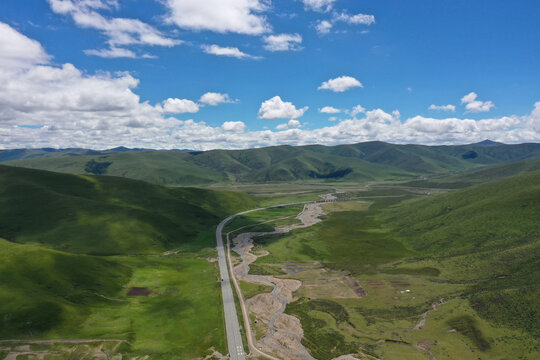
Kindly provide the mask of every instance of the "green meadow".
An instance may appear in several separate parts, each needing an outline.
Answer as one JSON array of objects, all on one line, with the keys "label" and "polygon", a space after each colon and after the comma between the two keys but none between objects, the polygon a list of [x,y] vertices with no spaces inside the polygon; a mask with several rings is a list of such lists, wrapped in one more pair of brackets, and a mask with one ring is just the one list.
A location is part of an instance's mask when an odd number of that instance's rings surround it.
[{"label": "green meadow", "polygon": [[[229,214],[257,206],[257,201],[246,194],[186,188],[168,188],[123,178],[69,175],[42,171],[0,166],[0,254],[0,340],[77,339],[113,339],[126,341],[121,347],[108,349],[110,355],[121,354],[142,359],[147,355],[157,359],[190,359],[212,353],[211,348],[226,354],[219,275],[217,268],[214,231],[218,222]],[[74,349],[82,356],[92,356],[98,347],[87,345],[60,344],[47,350],[51,358],[60,358]]]},{"label": "green meadow", "polygon": [[[302,280],[309,287],[303,287],[295,293],[295,301],[287,306],[286,312],[300,318],[305,332],[304,344],[317,359],[331,359],[340,355],[359,352],[384,359],[445,359],[537,359],[540,355],[539,328],[540,266],[539,262],[540,172],[531,172],[441,195],[412,194],[409,190],[397,186],[389,192],[404,196],[392,198],[368,198],[382,195],[381,189],[354,194],[364,198],[351,202],[326,205],[328,214],[322,223],[284,235],[256,238],[256,244],[269,251],[270,255],[258,259],[253,265],[258,273],[282,271],[283,276]],[[354,277],[366,292],[364,297],[338,296],[338,289],[321,280],[345,274]],[[288,276],[282,270],[293,263],[303,269]]]}]

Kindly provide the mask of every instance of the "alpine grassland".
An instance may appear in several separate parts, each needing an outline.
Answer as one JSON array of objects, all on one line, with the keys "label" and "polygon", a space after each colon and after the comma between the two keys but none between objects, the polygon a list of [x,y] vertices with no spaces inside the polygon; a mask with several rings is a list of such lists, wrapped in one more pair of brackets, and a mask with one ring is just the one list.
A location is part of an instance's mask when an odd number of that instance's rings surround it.
[{"label": "alpine grassland", "polygon": [[221,219],[232,213],[257,206],[257,201],[246,194],[187,188],[167,188],[139,181],[113,177],[69,175],[37,170],[0,166],[0,293],[0,340],[33,341],[47,339],[60,340],[57,347],[44,346],[49,357],[62,358],[74,350],[81,357],[97,356],[95,346],[69,344],[74,340],[105,340],[120,341],[121,347],[110,347],[108,354],[142,358],[148,356],[158,359],[189,359],[213,352],[210,348],[226,353],[219,274],[215,260],[215,228]]},{"label": "alpine grassland", "polygon": [[494,144],[487,146],[479,144],[448,146],[398,145],[375,141],[356,144],[331,146],[312,145],[306,146],[278,146],[241,150],[183,151],[159,151],[125,148],[97,151],[78,149],[50,151],[50,149],[25,150],[0,152],[0,160],[16,166],[76,174],[99,174],[126,177],[163,185],[185,186],[252,184],[308,182],[330,183],[413,179],[422,176],[470,170],[479,167],[518,161],[540,156],[539,144],[522,144],[514,145]]},{"label": "alpine grassland", "polygon": [[[416,191],[398,184],[393,188],[372,187],[372,191],[354,192],[355,201],[322,205],[327,214],[323,222],[307,228],[295,230],[288,234],[255,238],[255,244],[269,251],[270,255],[259,258],[252,266],[260,273],[269,270],[276,274],[280,268],[284,277],[302,280],[303,285],[295,294],[295,301],[287,305],[286,312],[300,318],[304,331],[303,343],[316,359],[331,359],[340,355],[359,352],[384,359],[425,358],[492,359],[510,358],[535,359],[540,356],[538,299],[540,294],[540,227],[540,172],[532,171],[463,189],[435,195],[430,191]],[[354,294],[343,286],[352,276],[362,290]]]}]

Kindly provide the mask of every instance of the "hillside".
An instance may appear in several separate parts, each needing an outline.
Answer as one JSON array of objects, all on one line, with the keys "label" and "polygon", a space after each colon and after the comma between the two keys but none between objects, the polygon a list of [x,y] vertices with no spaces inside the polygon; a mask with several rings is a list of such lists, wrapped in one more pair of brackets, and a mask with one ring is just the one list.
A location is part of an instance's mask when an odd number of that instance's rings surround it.
[{"label": "hillside", "polygon": [[80,176],[4,166],[0,167],[0,237],[13,242],[42,244],[49,247],[74,253],[105,254],[155,253],[177,248],[188,249],[200,249],[214,244],[200,238],[201,233],[208,232],[224,217],[241,209],[254,206],[254,201],[245,194],[185,188],[169,189],[139,181],[115,177]]},{"label": "hillside", "polygon": [[[254,274],[281,274],[285,277],[302,281],[302,287],[296,291],[294,301],[287,305],[285,312],[300,318],[304,336],[302,342],[316,359],[331,359],[358,351],[377,358],[392,359],[501,359],[506,358],[537,359],[540,353],[540,303],[540,226],[540,171],[536,170],[434,196],[400,186],[375,187],[354,193],[360,200],[323,204],[326,213],[324,221],[311,227],[296,230],[291,233],[255,239],[255,248],[269,252],[249,266]],[[347,294],[352,278],[362,290],[359,296]],[[511,172],[532,169],[522,164],[507,171]]]},{"label": "hillside", "polygon": [[459,146],[398,145],[381,142],[368,142],[350,145],[326,146],[315,145],[303,146],[280,146],[256,149],[240,150],[217,150],[201,152],[137,151],[132,152],[104,153],[90,155],[82,153],[78,156],[25,159],[21,159],[7,162],[8,165],[77,174],[102,174],[132,178],[162,185],[178,185],[182,186],[233,183],[254,183],[304,181],[373,181],[403,179],[410,179],[422,175],[462,171],[482,166],[518,161],[540,156],[540,144],[529,144],[509,145],[494,143],[483,143]]},{"label": "hillside", "polygon": [[[223,217],[247,208],[256,207],[257,203],[252,197],[241,193],[184,188],[168,188],[125,178],[62,174],[39,170],[0,166],[0,337],[2,341],[0,357],[22,345],[8,340],[60,339],[56,345],[28,345],[29,349],[51,358],[101,358],[121,355],[129,359],[153,357],[158,359],[193,358],[209,353],[211,346],[222,352],[226,352],[219,275],[216,263],[211,259],[215,257],[215,227]],[[98,339],[95,343],[78,345],[71,342],[80,339]]]},{"label": "hillside", "polygon": [[474,170],[452,175],[443,176],[439,175],[432,176],[427,179],[409,181],[402,184],[415,187],[436,188],[447,188],[445,189],[461,188],[473,185],[501,179],[540,170],[540,158],[529,159],[497,165],[487,166],[477,170]]},{"label": "hillside", "polygon": [[473,308],[481,315],[499,325],[511,326],[529,333],[536,337],[540,335],[540,314],[537,300],[540,296],[540,228],[538,224],[540,217],[540,170],[529,173],[475,186],[462,190],[426,199],[405,202],[385,212],[380,218],[387,226],[391,226],[409,247],[440,262],[448,272],[447,277],[453,281],[466,281],[470,284],[465,292]]}]

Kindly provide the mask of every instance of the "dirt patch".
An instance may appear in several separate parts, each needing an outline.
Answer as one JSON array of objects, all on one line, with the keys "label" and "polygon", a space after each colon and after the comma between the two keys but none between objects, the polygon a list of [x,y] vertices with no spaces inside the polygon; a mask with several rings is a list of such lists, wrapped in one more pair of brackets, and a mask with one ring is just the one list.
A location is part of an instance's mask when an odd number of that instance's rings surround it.
[{"label": "dirt patch", "polygon": [[358,282],[355,278],[349,275],[346,277],[347,282],[353,290],[357,296],[361,298],[366,296],[367,294],[367,292],[365,290]]},{"label": "dirt patch", "polygon": [[271,316],[275,313],[280,309],[282,305],[280,301],[273,295],[269,293],[262,293],[255,296],[245,301],[249,311],[255,314],[256,318],[264,321],[267,323]]},{"label": "dirt patch", "polygon": [[131,287],[127,293],[127,296],[145,296],[145,297],[149,296],[152,292],[151,290],[145,287]]},{"label": "dirt patch", "polygon": [[225,355],[222,354],[213,347],[212,346],[209,350],[213,352],[209,355],[208,355],[201,359],[204,360],[217,359],[220,360],[227,360],[229,357]]}]

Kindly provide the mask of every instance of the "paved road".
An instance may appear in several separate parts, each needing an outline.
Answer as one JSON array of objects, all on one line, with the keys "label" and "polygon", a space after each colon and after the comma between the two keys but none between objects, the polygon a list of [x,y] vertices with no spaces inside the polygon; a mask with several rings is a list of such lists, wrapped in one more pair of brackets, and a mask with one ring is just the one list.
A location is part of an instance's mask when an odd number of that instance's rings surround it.
[{"label": "paved road", "polygon": [[245,356],[238,318],[228,268],[226,254],[224,246],[222,232],[225,225],[230,221],[237,216],[253,212],[278,207],[309,203],[307,202],[300,202],[298,203],[282,204],[245,211],[228,217],[219,224],[216,230],[216,236],[218,256],[218,261],[222,282],[221,280],[222,297],[223,299],[228,347],[231,360],[245,360]]},{"label": "paved road", "polygon": [[216,230],[216,235],[219,267],[222,281],[221,280],[222,297],[223,299],[228,347],[231,360],[244,360],[245,357],[239,323],[233,295],[233,291],[231,285],[222,235],[223,226],[238,215],[234,215],[227,218],[220,223]]}]

